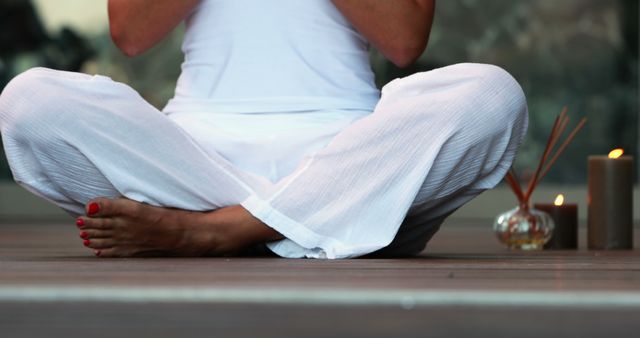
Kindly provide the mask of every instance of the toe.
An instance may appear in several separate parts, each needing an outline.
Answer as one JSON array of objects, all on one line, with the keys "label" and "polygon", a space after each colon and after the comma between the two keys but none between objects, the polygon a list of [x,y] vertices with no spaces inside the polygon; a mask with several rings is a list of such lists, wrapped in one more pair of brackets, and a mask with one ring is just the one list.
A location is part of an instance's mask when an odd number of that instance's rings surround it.
[{"label": "toe", "polygon": [[106,230],[111,229],[115,226],[115,221],[111,218],[106,218],[92,217],[80,216],[76,222],[76,224],[80,223],[83,225],[78,227],[84,231],[94,229]]},{"label": "toe", "polygon": [[143,203],[125,198],[114,198],[112,199],[104,197],[100,197],[91,200],[86,204],[85,209],[87,215],[91,217],[122,216],[120,215],[131,216],[140,215],[144,209],[144,208],[149,206]]},{"label": "toe", "polygon": [[86,215],[93,217],[99,217],[108,215],[112,214],[112,200],[108,198],[104,197],[99,197],[89,201],[85,206]]},{"label": "toe", "polygon": [[113,247],[111,248],[99,249],[95,249],[94,251],[94,255],[98,257],[105,258],[126,257],[130,257],[131,255],[125,251],[122,250],[118,248]]},{"label": "toe", "polygon": [[80,231],[79,238],[86,239],[105,238],[109,238],[113,237],[113,231],[109,230],[93,229],[87,229]]},{"label": "toe", "polygon": [[140,216],[143,212],[145,208],[150,206],[143,203],[132,200],[125,198],[118,198],[109,201],[109,206],[113,214],[118,215],[122,215],[132,217]]},{"label": "toe", "polygon": [[83,244],[87,247],[94,249],[104,249],[111,248],[115,245],[115,241],[113,239],[107,238],[94,238],[90,239],[84,239]]}]

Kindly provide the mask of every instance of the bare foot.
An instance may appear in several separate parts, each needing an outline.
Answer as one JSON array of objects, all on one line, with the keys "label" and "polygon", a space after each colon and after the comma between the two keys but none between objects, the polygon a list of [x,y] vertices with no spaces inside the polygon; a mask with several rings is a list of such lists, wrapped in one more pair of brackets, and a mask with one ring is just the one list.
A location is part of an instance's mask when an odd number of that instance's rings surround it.
[{"label": "bare foot", "polygon": [[105,198],[97,198],[86,204],[86,216],[77,217],[76,224],[81,229],[80,236],[84,241],[84,245],[94,250],[94,255],[102,257],[164,256],[199,256],[232,254],[256,243],[282,239],[281,235],[261,222],[240,206],[232,206],[206,212],[200,212],[169,208],[156,207],[124,198],[111,199]]}]

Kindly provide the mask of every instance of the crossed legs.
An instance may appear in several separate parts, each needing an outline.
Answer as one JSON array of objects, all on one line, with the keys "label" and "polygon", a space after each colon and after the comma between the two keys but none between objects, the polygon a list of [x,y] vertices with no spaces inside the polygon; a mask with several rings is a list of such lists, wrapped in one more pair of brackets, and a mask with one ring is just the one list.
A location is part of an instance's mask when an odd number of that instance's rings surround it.
[{"label": "crossed legs", "polygon": [[284,257],[353,257],[388,247],[419,249],[437,229],[442,219],[472,197],[498,183],[510,165],[526,129],[526,106],[520,88],[510,76],[496,67],[481,65],[458,65],[392,82],[383,91],[383,96],[374,113],[357,121],[338,134],[325,148],[303,162],[294,173],[273,185],[260,177],[238,170],[221,157],[205,153],[178,127],[165,116],[150,106],[128,87],[98,76],[33,69],[13,80],[0,97],[0,120],[6,152],[16,181],[35,193],[57,204],[78,218],[86,244],[102,256],[160,255],[216,255],[232,253],[254,243],[274,241],[269,247]]},{"label": "crossed legs", "polygon": [[232,253],[254,243],[273,239],[277,233],[236,205],[249,195],[265,191],[270,183],[262,178],[237,170],[222,157],[214,158],[200,149],[193,140],[163,114],[148,104],[132,89],[103,77],[41,69],[33,69],[15,78],[5,89],[0,97],[0,119],[4,146],[15,180],[32,192],[58,205],[76,218],[84,244],[102,257],[145,255],[215,255]]}]

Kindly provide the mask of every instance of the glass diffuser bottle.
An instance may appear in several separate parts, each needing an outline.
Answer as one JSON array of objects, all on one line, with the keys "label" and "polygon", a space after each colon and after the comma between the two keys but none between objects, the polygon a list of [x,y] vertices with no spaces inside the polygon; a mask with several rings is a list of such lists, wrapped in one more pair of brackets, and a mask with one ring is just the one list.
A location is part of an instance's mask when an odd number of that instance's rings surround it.
[{"label": "glass diffuser bottle", "polygon": [[556,151],[554,155],[550,156],[553,149],[570,120],[566,115],[567,110],[566,106],[556,118],[543,154],[536,170],[529,181],[526,192],[522,190],[520,183],[513,168],[510,169],[505,178],[518,200],[518,206],[497,216],[494,223],[494,230],[498,240],[511,249],[532,250],[541,250],[546,242],[550,240],[553,233],[554,223],[550,215],[545,212],[536,209],[530,206],[530,198],[536,186],[546,174],[553,164],[586,122],[586,118],[583,118]]},{"label": "glass diffuser bottle", "polygon": [[524,204],[497,216],[494,225],[494,230],[498,239],[510,249],[535,250],[540,250],[551,237],[553,233],[554,223],[550,215],[545,212],[536,209]]}]

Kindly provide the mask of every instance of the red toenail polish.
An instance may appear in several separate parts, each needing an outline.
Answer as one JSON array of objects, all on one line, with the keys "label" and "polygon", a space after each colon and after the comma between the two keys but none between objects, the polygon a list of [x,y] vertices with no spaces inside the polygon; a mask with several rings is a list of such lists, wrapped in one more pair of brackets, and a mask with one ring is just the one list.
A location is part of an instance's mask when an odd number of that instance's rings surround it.
[{"label": "red toenail polish", "polygon": [[98,203],[94,202],[92,202],[88,207],[88,215],[92,215],[98,212],[99,211],[99,207]]},{"label": "red toenail polish", "polygon": [[77,218],[76,223],[77,227],[82,228],[84,225],[84,220],[80,218]]},{"label": "red toenail polish", "polygon": [[90,241],[85,239],[83,242],[84,246],[89,246],[90,245]]},{"label": "red toenail polish", "polygon": [[100,256],[101,255],[101,251],[99,250],[95,250],[94,253],[96,256]]},{"label": "red toenail polish", "polygon": [[88,237],[88,233],[83,231],[80,233],[80,237],[84,239],[87,239]]}]

